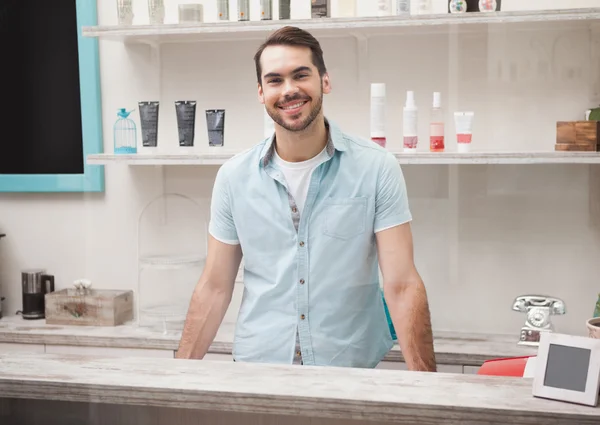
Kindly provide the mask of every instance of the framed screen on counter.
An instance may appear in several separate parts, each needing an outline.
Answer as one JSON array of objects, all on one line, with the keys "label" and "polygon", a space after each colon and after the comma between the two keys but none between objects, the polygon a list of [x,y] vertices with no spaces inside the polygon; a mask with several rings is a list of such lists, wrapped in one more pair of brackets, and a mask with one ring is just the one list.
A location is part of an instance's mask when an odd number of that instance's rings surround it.
[{"label": "framed screen on counter", "polygon": [[536,362],[536,369],[533,384],[533,396],[592,406],[597,406],[600,390],[600,340],[587,337],[559,334],[551,332],[542,332]]}]

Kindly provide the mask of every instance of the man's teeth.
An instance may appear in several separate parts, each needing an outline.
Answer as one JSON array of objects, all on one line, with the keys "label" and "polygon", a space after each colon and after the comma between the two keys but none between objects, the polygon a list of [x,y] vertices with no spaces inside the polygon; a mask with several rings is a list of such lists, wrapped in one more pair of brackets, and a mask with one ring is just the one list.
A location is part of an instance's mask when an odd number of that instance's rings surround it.
[{"label": "man's teeth", "polygon": [[299,107],[303,105],[305,103],[304,101],[302,102],[296,103],[296,104],[285,107],[282,108],[288,110],[290,109],[294,109]]}]

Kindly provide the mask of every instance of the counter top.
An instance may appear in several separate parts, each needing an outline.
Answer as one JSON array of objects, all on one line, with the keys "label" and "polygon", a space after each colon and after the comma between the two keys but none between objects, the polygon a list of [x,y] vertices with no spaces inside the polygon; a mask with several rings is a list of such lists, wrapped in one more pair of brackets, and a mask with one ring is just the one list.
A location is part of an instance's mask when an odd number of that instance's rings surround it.
[{"label": "counter top", "polygon": [[[19,343],[31,343],[55,345],[93,346],[131,348],[143,348],[177,350],[181,333],[173,331],[165,333],[147,328],[138,327],[134,324],[130,324],[112,327],[78,326],[64,326],[46,325],[44,320],[26,320],[18,316],[0,318],[0,342]],[[434,336],[434,347],[438,364],[479,366],[485,361],[493,358],[532,355],[537,354],[537,348],[516,345],[518,335],[495,335],[436,332]],[[223,322],[209,351],[213,353],[231,354],[235,324]],[[397,344],[384,359],[388,361],[405,361]]]},{"label": "counter top", "polygon": [[139,358],[111,358],[65,355],[12,353],[0,355],[0,393],[5,398],[36,399],[121,405],[156,406],[190,409],[344,419],[368,420],[401,424],[471,424],[506,423],[514,424],[569,423],[583,425],[600,423],[600,408],[590,407],[532,397],[532,379],[524,378],[383,370],[202,361],[194,360]]}]

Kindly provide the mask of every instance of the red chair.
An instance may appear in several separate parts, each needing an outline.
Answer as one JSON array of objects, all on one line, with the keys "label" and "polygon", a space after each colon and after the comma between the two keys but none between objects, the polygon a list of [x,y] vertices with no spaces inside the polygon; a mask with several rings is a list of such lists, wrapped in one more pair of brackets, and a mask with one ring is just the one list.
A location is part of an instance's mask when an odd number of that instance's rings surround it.
[{"label": "red chair", "polygon": [[494,359],[485,361],[478,371],[477,375],[502,376],[527,377],[532,376],[536,356],[520,356],[522,357],[504,358]]}]

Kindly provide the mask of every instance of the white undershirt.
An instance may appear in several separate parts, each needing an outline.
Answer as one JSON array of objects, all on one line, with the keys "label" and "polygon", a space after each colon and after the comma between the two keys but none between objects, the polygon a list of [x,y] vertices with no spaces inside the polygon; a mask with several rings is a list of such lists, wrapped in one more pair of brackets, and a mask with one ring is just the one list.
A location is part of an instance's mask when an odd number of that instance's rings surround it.
[{"label": "white undershirt", "polygon": [[284,175],[288,186],[288,190],[295,200],[298,210],[302,214],[309,186],[312,173],[317,166],[329,159],[326,149],[325,147],[318,155],[308,160],[300,162],[292,162],[284,161],[277,153],[275,149],[273,160]]}]

